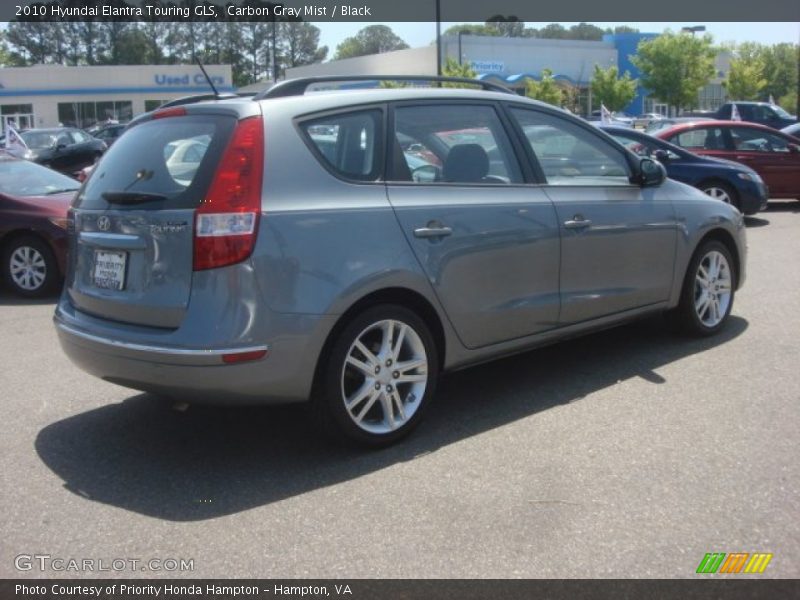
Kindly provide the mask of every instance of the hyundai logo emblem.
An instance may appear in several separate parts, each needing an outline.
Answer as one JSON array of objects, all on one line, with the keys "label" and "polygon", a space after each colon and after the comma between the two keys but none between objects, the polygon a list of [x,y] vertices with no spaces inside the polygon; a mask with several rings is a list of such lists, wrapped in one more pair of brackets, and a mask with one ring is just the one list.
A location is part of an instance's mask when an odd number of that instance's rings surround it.
[{"label": "hyundai logo emblem", "polygon": [[111,227],[111,222],[108,216],[100,216],[97,220],[97,226],[99,230],[104,231],[108,231]]}]

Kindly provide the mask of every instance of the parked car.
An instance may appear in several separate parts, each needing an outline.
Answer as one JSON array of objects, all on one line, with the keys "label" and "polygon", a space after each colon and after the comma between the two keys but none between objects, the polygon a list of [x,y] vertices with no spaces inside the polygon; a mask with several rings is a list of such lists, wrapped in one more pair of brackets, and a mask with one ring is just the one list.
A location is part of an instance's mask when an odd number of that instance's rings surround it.
[{"label": "parked car", "polygon": [[721,120],[731,120],[734,103],[736,105],[741,121],[746,122],[756,123],[776,129],[779,129],[798,122],[797,116],[790,114],[781,107],[767,102],[738,101],[724,103],[716,112],[710,115],[712,119]]},{"label": "parked car", "polygon": [[60,282],[65,271],[67,243],[67,209],[80,185],[74,180],[40,165],[14,157],[2,152],[0,158],[0,274],[7,287],[18,294],[30,297],[36,297],[52,293]]},{"label": "parked car", "polygon": [[800,198],[800,140],[765,126],[738,121],[704,121],[706,122],[679,125],[656,132],[656,136],[697,154],[736,161],[751,168],[759,174],[769,188],[770,196],[780,198]]},{"label": "parked car", "polygon": [[[625,127],[633,127],[633,119],[625,113],[611,113],[611,122],[615,125]],[[600,110],[595,110],[585,119],[591,123],[597,123],[602,121],[602,115]]]},{"label": "parked car", "polygon": [[632,124],[634,128],[639,129],[643,129],[650,125],[652,122],[657,121],[664,119],[664,116],[658,113],[644,113],[632,119]]},{"label": "parked car", "polygon": [[109,147],[122,135],[125,130],[126,126],[125,124],[114,124],[105,126],[91,133],[92,136],[102,141]]},{"label": "parked car", "polygon": [[83,168],[96,162],[108,148],[102,140],[94,138],[82,130],[73,128],[53,128],[51,129],[33,129],[20,132],[20,136],[25,142],[29,149],[22,157],[68,175],[74,175]]},{"label": "parked car", "polygon": [[[251,99],[190,102],[137,117],[80,190],[71,213],[69,275],[54,317],[62,348],[79,367],[107,381],[192,403],[255,404],[307,401],[320,427],[337,436],[375,447],[398,441],[418,424],[432,400],[440,373],[664,311],[691,333],[710,336],[724,328],[746,270],[745,226],[741,212],[691,187],[668,179],[659,162],[635,155],[584,120],[483,81],[483,90],[415,87],[303,94],[316,79],[284,81]],[[206,150],[191,177],[173,172],[163,148],[208,135]],[[399,139],[434,153],[441,166],[410,161]]]},{"label": "parked car", "polygon": [[656,131],[680,124],[685,124],[713,120],[709,118],[697,117],[666,117],[659,120],[651,121],[645,128],[644,132],[654,136]]},{"label": "parked car", "polygon": [[696,155],[676,145],[635,130],[603,125],[602,129],[637,155],[654,158],[660,161],[666,169],[668,177],[695,187],[712,197],[736,206],[743,214],[752,215],[766,207],[769,195],[767,188],[760,176],[752,169],[736,162]]}]

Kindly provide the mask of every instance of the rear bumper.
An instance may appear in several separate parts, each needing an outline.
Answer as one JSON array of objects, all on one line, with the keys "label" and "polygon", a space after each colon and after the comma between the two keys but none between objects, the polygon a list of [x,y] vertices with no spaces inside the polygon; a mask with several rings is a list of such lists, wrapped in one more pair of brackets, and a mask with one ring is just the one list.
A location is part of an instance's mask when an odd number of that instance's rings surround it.
[{"label": "rear bumper", "polygon": [[[83,370],[106,381],[134,389],[196,403],[223,405],[264,405],[307,401],[310,392],[318,353],[333,322],[333,318],[288,315],[285,330],[276,334],[274,343],[237,347],[189,348],[137,341],[126,341],[118,335],[109,336],[95,330],[89,331],[69,322],[75,316],[57,312],[54,321],[61,347],[70,360]],[[256,360],[230,364],[225,363],[222,358],[225,354],[260,351],[267,350],[266,355]],[[306,335],[288,335],[289,330]]]}]

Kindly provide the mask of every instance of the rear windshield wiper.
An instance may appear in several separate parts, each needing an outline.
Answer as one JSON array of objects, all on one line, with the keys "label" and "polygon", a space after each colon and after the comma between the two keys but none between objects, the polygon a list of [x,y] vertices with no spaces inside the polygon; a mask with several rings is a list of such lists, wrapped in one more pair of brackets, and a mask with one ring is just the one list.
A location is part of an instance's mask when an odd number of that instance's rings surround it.
[{"label": "rear windshield wiper", "polygon": [[67,188],[50,190],[45,193],[45,195],[52,195],[64,193],[69,192],[74,192],[80,190],[79,186],[74,188]]},{"label": "rear windshield wiper", "polygon": [[111,204],[135,204],[153,201],[162,201],[169,198],[162,194],[133,191],[108,191],[101,194],[102,198]]}]

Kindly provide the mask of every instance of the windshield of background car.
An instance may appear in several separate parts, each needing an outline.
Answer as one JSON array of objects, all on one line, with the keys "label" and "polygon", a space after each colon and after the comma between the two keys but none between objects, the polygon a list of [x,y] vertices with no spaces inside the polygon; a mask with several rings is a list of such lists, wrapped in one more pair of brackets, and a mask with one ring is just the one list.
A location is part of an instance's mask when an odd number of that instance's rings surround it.
[{"label": "windshield of background car", "polygon": [[57,137],[57,133],[31,130],[33,131],[20,132],[20,136],[24,141],[28,148],[33,150],[50,148],[56,145]]},{"label": "windshield of background car", "polygon": [[142,199],[153,194],[153,200],[145,201],[113,203],[114,207],[120,209],[164,209],[197,208],[209,187],[218,162],[237,121],[233,117],[198,115],[156,119],[131,128],[106,153],[76,199],[75,207],[89,209],[106,209],[111,205],[103,195],[142,194]]},{"label": "windshield of background car", "polygon": [[781,107],[777,105],[772,105],[771,107],[774,112],[779,116],[783,118],[792,118],[792,117],[786,110]]},{"label": "windshield of background car", "polygon": [[52,170],[32,162],[21,160],[1,160],[0,165],[0,192],[12,196],[41,196],[68,191],[75,191],[79,189],[80,185],[77,181]]}]

